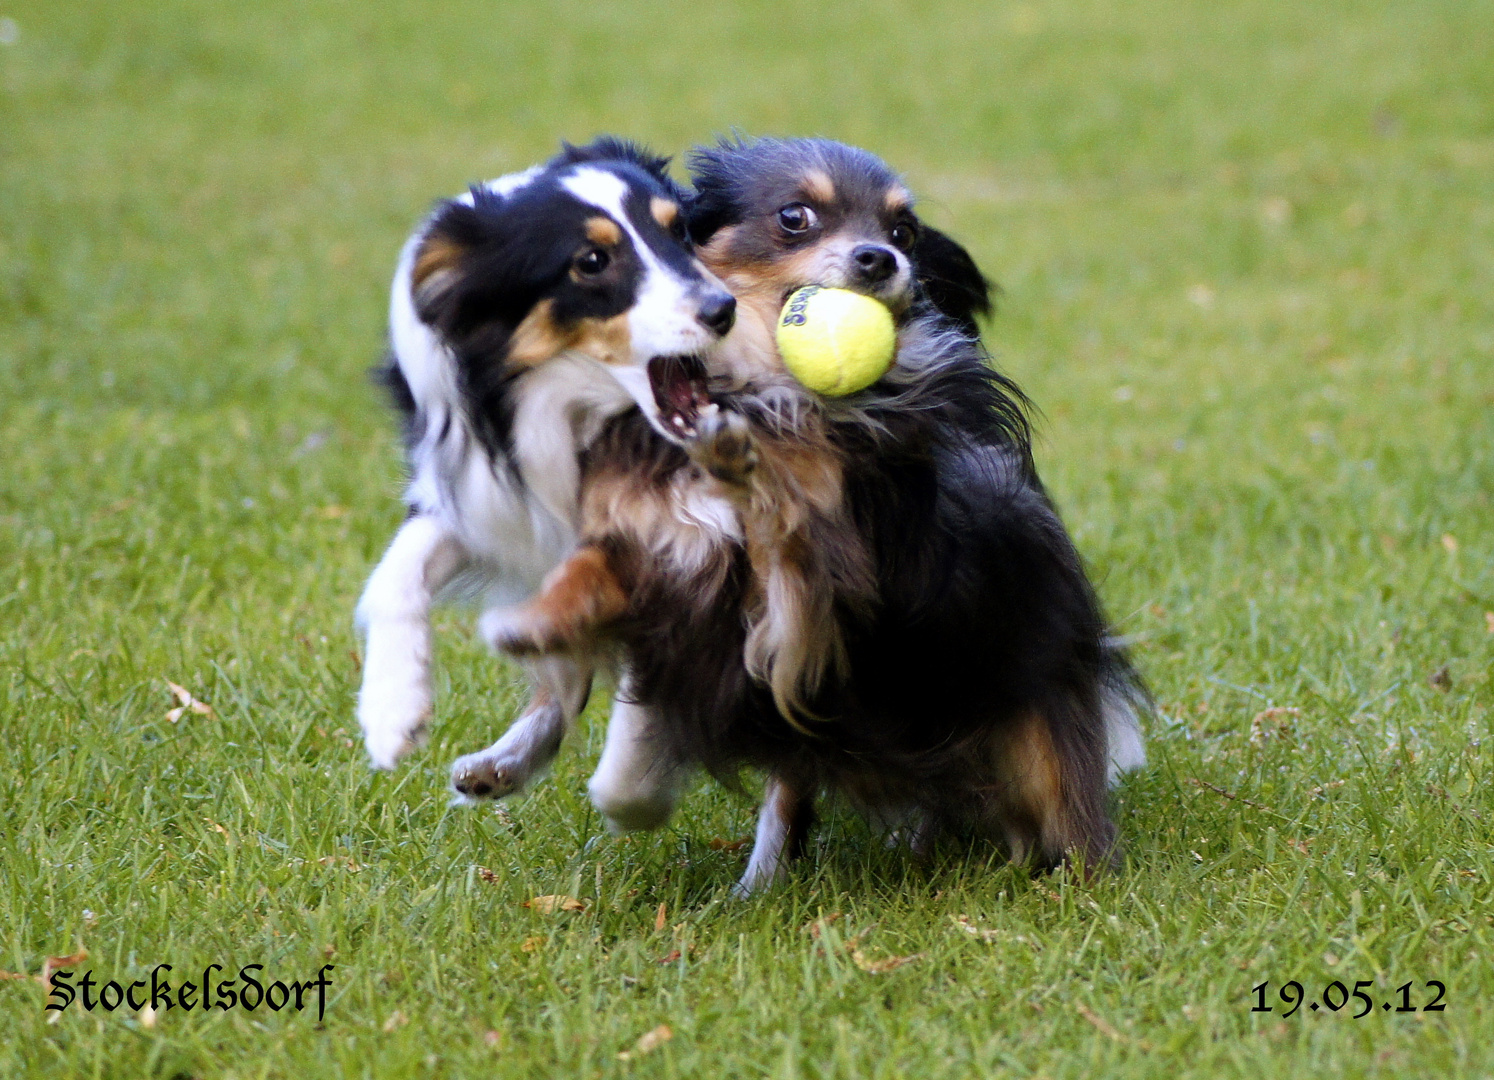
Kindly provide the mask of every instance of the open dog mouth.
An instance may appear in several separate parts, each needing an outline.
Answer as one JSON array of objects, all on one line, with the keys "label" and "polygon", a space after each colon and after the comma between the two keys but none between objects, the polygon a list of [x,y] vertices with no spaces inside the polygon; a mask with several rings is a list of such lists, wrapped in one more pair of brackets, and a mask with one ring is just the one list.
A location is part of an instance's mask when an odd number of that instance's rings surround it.
[{"label": "open dog mouth", "polygon": [[659,422],[667,430],[683,438],[695,437],[700,413],[711,404],[708,392],[705,366],[700,357],[692,355],[677,356],[658,356],[650,360],[647,367],[651,390],[659,411]]}]

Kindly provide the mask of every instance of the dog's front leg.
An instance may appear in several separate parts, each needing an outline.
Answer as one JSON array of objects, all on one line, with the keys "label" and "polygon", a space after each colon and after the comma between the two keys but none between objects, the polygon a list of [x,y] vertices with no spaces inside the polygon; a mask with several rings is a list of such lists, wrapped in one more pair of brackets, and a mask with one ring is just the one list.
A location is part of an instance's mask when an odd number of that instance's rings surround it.
[{"label": "dog's front leg", "polygon": [[521,791],[547,770],[590,693],[593,671],[590,663],[560,654],[537,659],[532,665],[537,684],[528,708],[491,747],[456,759],[451,768],[451,784],[460,802],[475,803],[483,799],[503,798]]},{"label": "dog's front leg", "polygon": [[738,898],[746,897],[777,882],[786,874],[789,863],[801,854],[813,816],[813,794],[799,790],[781,777],[770,775],[766,784],[751,857],[742,877],[732,890]]},{"label": "dog's front leg", "polygon": [[433,597],[457,574],[469,557],[460,543],[433,517],[415,513],[400,528],[368,582],[356,610],[355,623],[367,635],[357,713],[372,766],[388,770],[422,741],[433,710],[430,682],[431,639],[429,613]]}]

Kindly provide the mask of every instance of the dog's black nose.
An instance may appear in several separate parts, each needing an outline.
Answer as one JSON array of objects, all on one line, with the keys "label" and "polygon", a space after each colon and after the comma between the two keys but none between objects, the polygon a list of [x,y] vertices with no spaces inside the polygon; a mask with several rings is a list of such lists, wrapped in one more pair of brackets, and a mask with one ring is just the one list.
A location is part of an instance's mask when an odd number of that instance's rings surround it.
[{"label": "dog's black nose", "polygon": [[719,336],[725,336],[734,324],[736,301],[734,297],[726,293],[719,293],[702,301],[697,316],[700,322]]},{"label": "dog's black nose", "polygon": [[881,283],[891,277],[897,270],[897,261],[895,253],[885,246],[870,244],[857,246],[852,252],[857,274],[862,281],[869,284]]}]

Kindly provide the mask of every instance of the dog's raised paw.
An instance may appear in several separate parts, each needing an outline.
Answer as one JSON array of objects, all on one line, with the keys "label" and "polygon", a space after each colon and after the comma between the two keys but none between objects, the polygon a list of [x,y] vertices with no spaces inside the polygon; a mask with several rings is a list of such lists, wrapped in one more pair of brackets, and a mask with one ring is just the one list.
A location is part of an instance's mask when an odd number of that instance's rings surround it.
[{"label": "dog's raised paw", "polygon": [[451,785],[454,791],[465,800],[473,802],[490,799],[500,799],[521,791],[530,776],[523,763],[503,753],[496,753],[491,749],[463,756],[453,763],[451,771]]},{"label": "dog's raised paw", "polygon": [[702,413],[697,424],[697,435],[686,445],[687,452],[691,459],[723,483],[745,484],[758,464],[758,454],[751,432],[750,423],[740,414],[729,410],[715,409]]}]

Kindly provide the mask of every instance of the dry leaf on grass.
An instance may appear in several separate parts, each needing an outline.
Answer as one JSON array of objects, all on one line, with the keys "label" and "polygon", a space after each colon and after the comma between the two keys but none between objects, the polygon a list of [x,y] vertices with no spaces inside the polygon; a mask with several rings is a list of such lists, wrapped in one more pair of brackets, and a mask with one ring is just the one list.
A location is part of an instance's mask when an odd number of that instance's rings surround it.
[{"label": "dry leaf on grass", "polygon": [[76,966],[86,960],[89,954],[86,948],[81,948],[71,956],[59,957],[48,957],[44,960],[42,970],[38,980],[50,996],[52,988],[52,977],[54,972]]},{"label": "dry leaf on grass", "polygon": [[827,927],[844,917],[839,911],[829,915],[816,919],[805,925],[803,929],[807,931],[813,940],[818,940]]},{"label": "dry leaf on grass", "polygon": [[986,942],[993,942],[1001,939],[1002,933],[995,929],[979,927],[968,915],[959,914],[950,916],[954,925],[973,937]]},{"label": "dry leaf on grass", "polygon": [[886,957],[878,960],[872,960],[865,956],[858,946],[853,946],[850,950],[851,959],[861,970],[870,974],[884,974],[922,958],[925,954],[919,953],[903,956]]},{"label": "dry leaf on grass", "polygon": [[1152,1047],[1146,1041],[1132,1038],[1123,1034],[1107,1021],[1095,1013],[1081,1002],[1074,1006],[1081,1016],[1104,1035],[1117,1042],[1135,1045],[1142,1049],[1150,1051]]},{"label": "dry leaf on grass", "polygon": [[483,1038],[485,1045],[492,1047],[498,1047],[503,1041],[503,1034],[496,1030],[489,1030],[484,1033]]},{"label": "dry leaf on grass", "polygon": [[1336,789],[1345,785],[1346,781],[1341,779],[1321,785],[1316,786],[1308,792],[1309,797],[1317,797],[1322,795],[1328,791]]},{"label": "dry leaf on grass", "polygon": [[544,944],[544,938],[539,936],[532,936],[527,938],[522,942],[520,947],[522,952],[529,953],[535,952],[542,948]]},{"label": "dry leaf on grass", "polygon": [[559,894],[553,894],[534,897],[520,905],[529,908],[541,914],[549,915],[558,912],[575,912],[579,913],[587,911],[587,904],[582,900],[575,897]]},{"label": "dry leaf on grass", "polygon": [[1257,713],[1251,723],[1249,741],[1252,746],[1259,746],[1272,739],[1276,739],[1290,742],[1295,738],[1294,723],[1301,715],[1301,709],[1294,707],[1272,707]]},{"label": "dry leaf on grass", "polygon": [[383,1023],[382,1027],[383,1033],[391,1033],[398,1028],[406,1025],[409,1021],[407,1016],[401,1010],[394,1010]]},{"label": "dry leaf on grass", "polygon": [[499,880],[498,875],[486,867],[479,866],[476,868],[478,877],[483,881],[490,884],[498,884]]},{"label": "dry leaf on grass", "polygon": [[654,926],[655,931],[660,931],[664,930],[667,924],[667,907],[666,903],[661,901],[658,906],[655,919]]},{"label": "dry leaf on grass", "polygon": [[1490,634],[1494,634],[1494,611],[1483,612],[1486,625],[1486,632]]},{"label": "dry leaf on grass", "polygon": [[708,845],[711,850],[729,852],[736,852],[753,842],[751,837],[740,838],[735,840],[728,840],[718,837],[710,840]]},{"label": "dry leaf on grass", "polygon": [[142,1027],[148,1030],[153,1029],[157,1024],[158,1014],[153,1005],[147,1003],[144,1008],[139,1011],[138,1018]]},{"label": "dry leaf on grass", "polygon": [[861,970],[870,974],[882,974],[887,973],[923,957],[923,952],[904,956],[895,956],[874,960],[866,956],[860,948],[860,942],[876,928],[873,924],[847,940],[844,947],[854,964]]},{"label": "dry leaf on grass", "polygon": [[167,685],[180,704],[167,712],[166,718],[169,722],[176,723],[187,711],[211,717],[215,715],[213,708],[209,704],[198,699],[184,687],[167,679]]},{"label": "dry leaf on grass", "polygon": [[356,873],[364,869],[350,856],[328,855],[317,860],[320,866],[343,866],[351,872]]},{"label": "dry leaf on grass", "polygon": [[619,1060],[626,1061],[653,1051],[673,1037],[672,1029],[667,1024],[661,1024],[640,1036],[632,1049],[619,1052],[617,1056]]},{"label": "dry leaf on grass", "polygon": [[665,965],[670,964],[679,960],[683,955],[680,949],[673,949],[666,955],[656,960],[656,964]]}]

